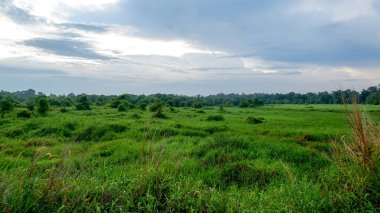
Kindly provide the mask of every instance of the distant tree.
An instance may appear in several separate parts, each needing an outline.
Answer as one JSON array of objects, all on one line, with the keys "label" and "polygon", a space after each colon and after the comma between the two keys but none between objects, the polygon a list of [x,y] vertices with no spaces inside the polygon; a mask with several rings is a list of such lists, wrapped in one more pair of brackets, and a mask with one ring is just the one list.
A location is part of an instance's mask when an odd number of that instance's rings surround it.
[{"label": "distant tree", "polygon": [[61,102],[56,98],[49,98],[49,105],[52,106],[61,106]]},{"label": "distant tree", "polygon": [[380,92],[376,92],[372,93],[368,96],[367,101],[368,104],[379,105],[380,103]]},{"label": "distant tree", "polygon": [[243,100],[240,104],[240,107],[243,108],[248,108],[249,106],[249,102],[247,100]]},{"label": "distant tree", "polygon": [[5,114],[11,112],[13,109],[13,103],[11,99],[8,99],[0,101],[0,109],[1,117],[3,118]]},{"label": "distant tree", "polygon": [[200,101],[196,101],[192,103],[192,107],[195,108],[202,108],[203,106],[201,102]]},{"label": "distant tree", "polygon": [[66,99],[62,100],[61,105],[64,107],[71,107],[72,105],[72,100],[69,98],[64,98]]},{"label": "distant tree", "polygon": [[253,103],[253,107],[260,107],[264,105],[264,102],[260,100],[256,99],[254,99]]},{"label": "distant tree", "polygon": [[86,96],[81,96],[79,99],[77,104],[76,107],[77,110],[91,110],[90,103]]},{"label": "distant tree", "polygon": [[46,115],[48,111],[50,106],[49,107],[49,102],[47,98],[43,97],[41,98],[39,98],[37,102],[37,107],[38,105],[37,109],[38,113],[42,115]]}]

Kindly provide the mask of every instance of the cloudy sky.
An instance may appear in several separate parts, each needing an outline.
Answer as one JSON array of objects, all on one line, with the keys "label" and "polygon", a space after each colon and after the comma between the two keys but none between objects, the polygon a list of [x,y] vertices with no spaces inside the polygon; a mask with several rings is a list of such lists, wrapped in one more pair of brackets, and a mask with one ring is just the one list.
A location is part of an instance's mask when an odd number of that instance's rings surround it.
[{"label": "cloudy sky", "polygon": [[280,0],[276,1],[254,0],[95,0],[0,0],[0,90],[14,91],[32,88],[38,91],[60,94],[72,92],[79,93],[113,94],[130,93],[138,94],[165,93],[172,93],[193,95],[197,94],[274,92],[289,92],[330,91],[341,87],[359,90],[380,83],[380,0]]}]

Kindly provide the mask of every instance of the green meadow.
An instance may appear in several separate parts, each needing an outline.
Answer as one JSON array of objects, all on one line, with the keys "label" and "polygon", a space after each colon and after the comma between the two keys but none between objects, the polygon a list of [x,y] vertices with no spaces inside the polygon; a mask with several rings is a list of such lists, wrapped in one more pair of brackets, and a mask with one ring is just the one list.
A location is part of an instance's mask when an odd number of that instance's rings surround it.
[{"label": "green meadow", "polygon": [[[35,114],[30,118],[17,118],[18,108],[0,120],[0,207],[3,212],[155,212],[270,212],[274,211],[295,212],[380,211],[380,174],[367,172],[346,155],[343,142],[351,140],[352,134],[344,105],[266,105],[259,108],[218,107],[188,108],[163,108],[164,118],[152,118],[152,112],[134,109],[123,112],[105,107],[95,107],[89,111],[80,111],[69,108],[65,113],[56,108],[51,109],[46,116]],[[380,117],[380,106],[362,106],[376,123]],[[378,158],[376,164],[380,166]]]}]

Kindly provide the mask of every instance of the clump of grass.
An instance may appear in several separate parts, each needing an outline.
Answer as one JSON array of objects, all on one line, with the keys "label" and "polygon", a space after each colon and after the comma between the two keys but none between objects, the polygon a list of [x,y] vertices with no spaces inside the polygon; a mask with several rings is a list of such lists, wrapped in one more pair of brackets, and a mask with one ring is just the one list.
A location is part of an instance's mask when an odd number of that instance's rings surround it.
[{"label": "clump of grass", "polygon": [[65,107],[61,108],[60,111],[62,113],[66,113],[70,111]]},{"label": "clump of grass", "polygon": [[139,114],[135,113],[131,115],[131,118],[136,119],[140,119],[141,117]]},{"label": "clump of grass", "polygon": [[168,119],[168,116],[164,114],[162,108],[159,108],[158,110],[153,113],[152,117],[157,118],[164,119]]},{"label": "clump of grass", "polygon": [[259,124],[263,123],[264,119],[264,118],[249,117],[246,119],[246,121],[247,123],[252,124]]},{"label": "clump of grass", "polygon": [[235,184],[240,187],[245,186],[256,186],[260,188],[265,188],[269,184],[276,179],[284,179],[285,175],[283,171],[277,168],[266,165],[262,163],[255,163],[243,161],[239,162],[235,162],[225,166],[222,170],[221,175],[224,182],[228,185]]},{"label": "clump of grass", "polygon": [[353,104],[350,110],[346,104],[346,111],[347,109],[349,123],[352,131],[352,136],[351,140],[345,141],[345,148],[350,158],[352,159],[368,172],[371,173],[378,171],[376,161],[378,159],[380,151],[380,133],[379,128],[372,121],[366,113],[362,113],[355,99],[353,99]]},{"label": "clump of grass", "polygon": [[209,121],[223,121],[226,119],[221,115],[211,115],[207,117],[206,120]]}]

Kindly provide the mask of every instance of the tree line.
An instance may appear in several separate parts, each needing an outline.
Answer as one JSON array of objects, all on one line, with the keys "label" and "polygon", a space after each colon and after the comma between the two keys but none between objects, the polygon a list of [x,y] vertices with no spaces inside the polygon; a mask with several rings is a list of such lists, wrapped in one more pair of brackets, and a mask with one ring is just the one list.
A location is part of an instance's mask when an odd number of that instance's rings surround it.
[{"label": "tree line", "polygon": [[189,107],[200,108],[206,106],[222,106],[259,107],[265,104],[343,104],[344,100],[350,103],[351,97],[356,97],[358,103],[380,105],[380,88],[373,86],[359,92],[352,90],[340,90],[329,92],[328,91],[313,93],[311,92],[303,94],[291,92],[284,94],[277,93],[273,94],[260,93],[248,94],[235,94],[237,93],[225,94],[221,93],[214,95],[203,96],[199,95],[195,96],[168,94],[136,95],[132,94],[112,95],[96,95],[80,94],[76,95],[72,93],[65,95],[56,95],[52,94],[48,95],[30,89],[25,91],[9,92],[0,90],[0,108],[5,112],[13,107],[24,107],[32,110],[36,106],[44,105],[62,107],[63,111],[67,107],[74,107],[79,110],[90,110],[92,105],[99,106],[108,106],[112,108],[117,108],[122,111],[131,108],[137,108],[144,109],[149,105],[159,102],[163,105],[171,107]]}]

